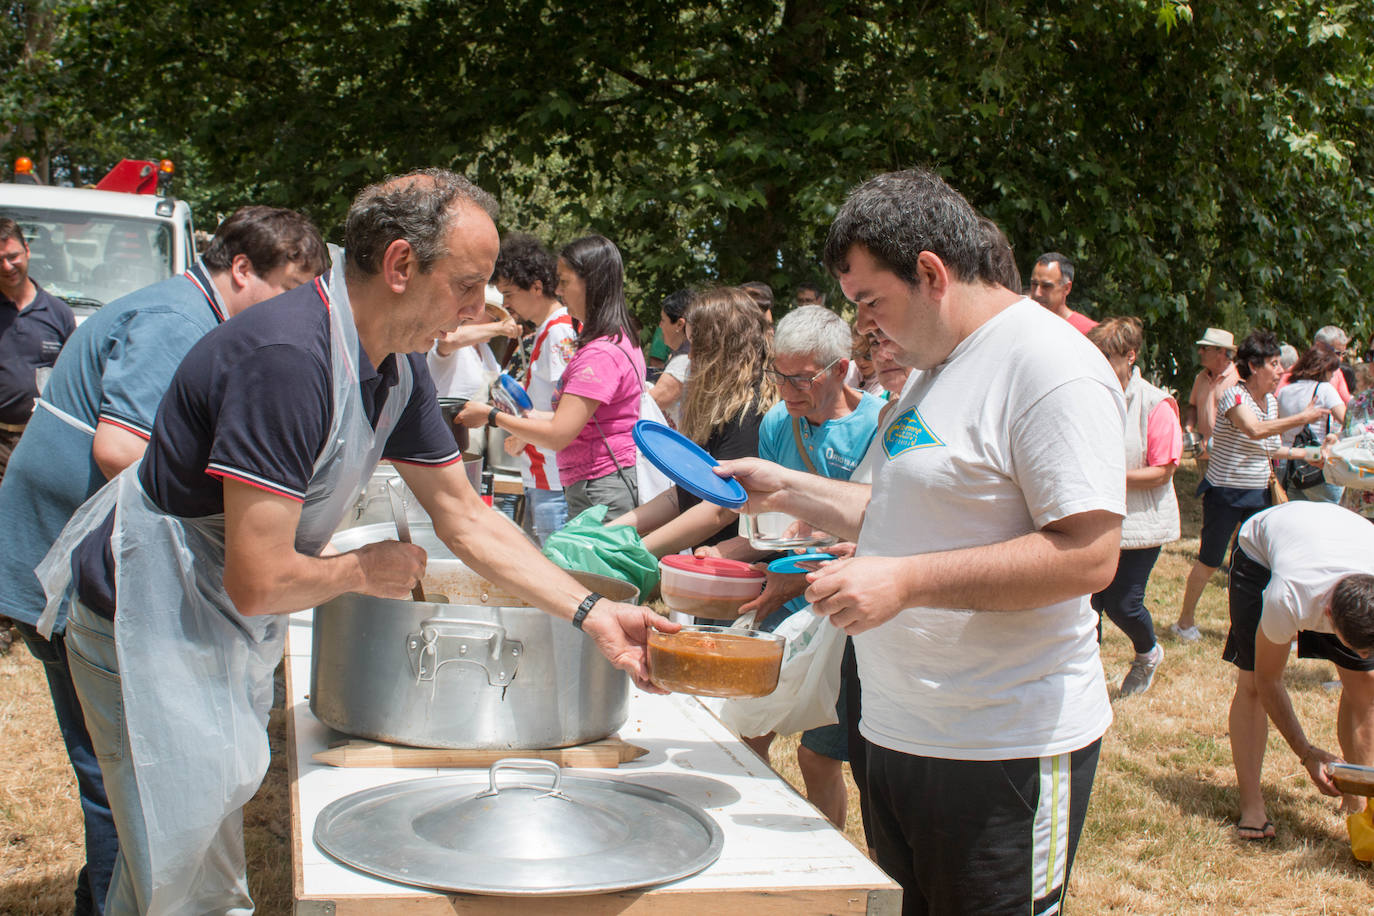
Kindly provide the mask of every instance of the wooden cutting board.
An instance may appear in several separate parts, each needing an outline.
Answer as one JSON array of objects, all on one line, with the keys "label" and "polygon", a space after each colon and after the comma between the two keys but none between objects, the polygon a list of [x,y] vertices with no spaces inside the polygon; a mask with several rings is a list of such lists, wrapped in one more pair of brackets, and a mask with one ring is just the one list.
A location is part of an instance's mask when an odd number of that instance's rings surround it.
[{"label": "wooden cutting board", "polygon": [[572,747],[541,750],[494,750],[409,747],[353,738],[332,744],[329,748],[311,755],[316,762],[338,767],[409,768],[487,768],[501,759],[517,757],[551,760],[564,767],[613,768],[648,754],[646,749],[625,742],[616,735],[602,740]]}]

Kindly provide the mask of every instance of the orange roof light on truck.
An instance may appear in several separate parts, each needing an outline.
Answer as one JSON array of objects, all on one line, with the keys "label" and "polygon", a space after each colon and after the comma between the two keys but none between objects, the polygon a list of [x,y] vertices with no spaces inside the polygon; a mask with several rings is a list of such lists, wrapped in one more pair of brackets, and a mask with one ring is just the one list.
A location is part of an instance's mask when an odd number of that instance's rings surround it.
[{"label": "orange roof light on truck", "polygon": [[171,194],[170,181],[175,170],[171,160],[122,160],[94,189],[45,185],[31,159],[21,156],[15,163],[14,181],[0,180],[0,213],[20,223],[30,247],[30,275],[50,292],[68,301],[79,321],[106,302],[186,270],[196,257],[190,207]]}]

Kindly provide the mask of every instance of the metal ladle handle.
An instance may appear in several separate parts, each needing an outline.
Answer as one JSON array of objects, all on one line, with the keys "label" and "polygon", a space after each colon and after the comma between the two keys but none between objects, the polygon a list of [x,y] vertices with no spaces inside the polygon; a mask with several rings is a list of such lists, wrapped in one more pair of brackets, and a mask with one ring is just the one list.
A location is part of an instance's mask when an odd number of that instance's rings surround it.
[{"label": "metal ladle handle", "polygon": [[[388,496],[399,541],[406,544],[412,542],[406,510],[406,503],[402,489],[404,482],[397,478],[388,478],[387,483]],[[417,602],[425,602],[426,598],[422,585],[418,580],[412,589],[413,600]]]},{"label": "metal ladle handle", "polygon": [[[553,797],[566,798],[561,791],[562,771],[558,763],[548,760],[529,758],[505,758],[494,763],[489,770],[489,786],[487,790],[477,795],[477,798],[499,795],[500,790],[497,785],[497,773],[503,769],[540,770],[552,775],[552,785],[541,797]],[[522,782],[508,787],[517,788],[539,789],[544,787]]]}]

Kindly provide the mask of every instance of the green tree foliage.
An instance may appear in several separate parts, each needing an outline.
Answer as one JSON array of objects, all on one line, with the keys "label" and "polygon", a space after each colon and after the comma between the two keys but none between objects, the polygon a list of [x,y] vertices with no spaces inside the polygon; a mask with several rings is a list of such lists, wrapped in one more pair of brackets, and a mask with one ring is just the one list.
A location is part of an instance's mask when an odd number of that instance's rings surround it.
[{"label": "green tree foliage", "polygon": [[[387,173],[430,164],[458,168],[502,197],[505,224],[563,242],[584,231],[600,231],[621,244],[642,318],[652,321],[658,298],[683,284],[767,279],[786,300],[796,282],[822,278],[817,255],[830,218],[849,186],[878,171],[920,165],[935,167],[1007,231],[1024,272],[1040,250],[1063,250],[1080,264],[1072,303],[1091,313],[1140,315],[1155,364],[1170,381],[1192,372],[1192,341],[1202,326],[1268,326],[1299,345],[1321,324],[1337,323],[1365,336],[1374,271],[1360,251],[1374,221],[1370,184],[1374,97],[1369,15],[1358,4],[1299,0],[1204,5],[1175,0],[873,2],[862,6],[839,0],[720,0],[673,5],[606,0],[509,0],[500,4],[430,0],[340,0],[308,9],[280,0],[144,4],[52,1],[54,48],[38,82],[58,120],[29,117],[9,86],[0,90],[0,137],[37,129],[52,148],[106,142],[105,160],[177,149],[192,165],[181,186],[205,215],[254,200],[304,208],[330,231],[361,184]],[[6,23],[0,49],[18,32]]]}]

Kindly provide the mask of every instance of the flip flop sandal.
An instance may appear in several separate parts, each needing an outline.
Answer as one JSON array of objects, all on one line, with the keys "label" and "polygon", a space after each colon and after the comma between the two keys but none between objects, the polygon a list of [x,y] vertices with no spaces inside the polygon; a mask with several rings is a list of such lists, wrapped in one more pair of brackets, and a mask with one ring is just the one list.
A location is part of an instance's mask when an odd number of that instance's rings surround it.
[{"label": "flip flop sandal", "polygon": [[[1238,839],[1249,842],[1268,842],[1276,839],[1276,832],[1272,822],[1267,820],[1262,825],[1256,826],[1244,825],[1237,822],[1236,826]],[[1246,835],[1247,832],[1259,835]]]}]

